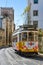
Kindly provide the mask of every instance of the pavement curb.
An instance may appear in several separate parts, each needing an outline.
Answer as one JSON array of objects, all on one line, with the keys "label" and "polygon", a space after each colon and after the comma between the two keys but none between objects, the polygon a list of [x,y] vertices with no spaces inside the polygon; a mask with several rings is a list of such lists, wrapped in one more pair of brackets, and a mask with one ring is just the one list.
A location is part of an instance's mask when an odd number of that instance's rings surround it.
[{"label": "pavement curb", "polygon": [[43,54],[41,53],[37,53],[41,56],[43,56]]}]

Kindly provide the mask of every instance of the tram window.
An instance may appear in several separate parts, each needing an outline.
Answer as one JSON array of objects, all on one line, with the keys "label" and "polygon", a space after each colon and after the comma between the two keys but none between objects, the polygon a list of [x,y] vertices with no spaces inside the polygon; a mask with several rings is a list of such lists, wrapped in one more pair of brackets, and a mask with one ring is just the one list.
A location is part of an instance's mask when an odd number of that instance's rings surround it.
[{"label": "tram window", "polygon": [[35,33],[35,41],[38,41],[38,35],[39,34]]},{"label": "tram window", "polygon": [[17,42],[17,36],[14,36],[13,38],[13,42]]},{"label": "tram window", "polygon": [[34,33],[30,32],[29,31],[29,35],[28,40],[30,41],[34,41]]},{"label": "tram window", "polygon": [[21,41],[21,33],[19,33],[19,41]]},{"label": "tram window", "polygon": [[27,33],[25,31],[22,35],[22,39],[23,41],[27,41]]}]

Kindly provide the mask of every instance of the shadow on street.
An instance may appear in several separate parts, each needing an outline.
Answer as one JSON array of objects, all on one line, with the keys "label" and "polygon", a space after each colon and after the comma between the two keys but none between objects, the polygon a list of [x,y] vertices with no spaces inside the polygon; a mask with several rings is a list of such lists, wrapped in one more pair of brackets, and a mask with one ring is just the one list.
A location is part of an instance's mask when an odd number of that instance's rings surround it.
[{"label": "shadow on street", "polygon": [[33,59],[36,60],[43,61],[43,57],[39,55],[35,55],[31,56],[26,55],[15,52],[17,54],[22,57],[27,58]]}]

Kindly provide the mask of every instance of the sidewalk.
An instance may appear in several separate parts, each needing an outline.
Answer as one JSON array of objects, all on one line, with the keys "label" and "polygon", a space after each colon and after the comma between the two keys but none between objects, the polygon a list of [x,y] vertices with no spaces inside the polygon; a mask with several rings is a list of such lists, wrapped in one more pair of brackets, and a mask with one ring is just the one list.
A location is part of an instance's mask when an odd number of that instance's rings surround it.
[{"label": "sidewalk", "polygon": [[43,56],[43,54],[41,53],[37,53],[41,56]]},{"label": "sidewalk", "polygon": [[0,49],[7,48],[9,48],[9,46],[1,46]]}]

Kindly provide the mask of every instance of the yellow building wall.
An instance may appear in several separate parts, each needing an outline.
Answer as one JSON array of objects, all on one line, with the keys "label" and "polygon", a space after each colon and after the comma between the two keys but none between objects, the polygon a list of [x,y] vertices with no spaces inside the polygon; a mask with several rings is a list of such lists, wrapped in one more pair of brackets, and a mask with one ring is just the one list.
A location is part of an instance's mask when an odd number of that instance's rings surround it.
[{"label": "yellow building wall", "polygon": [[0,48],[2,46],[6,46],[6,43],[5,32],[3,29],[0,29]]}]

